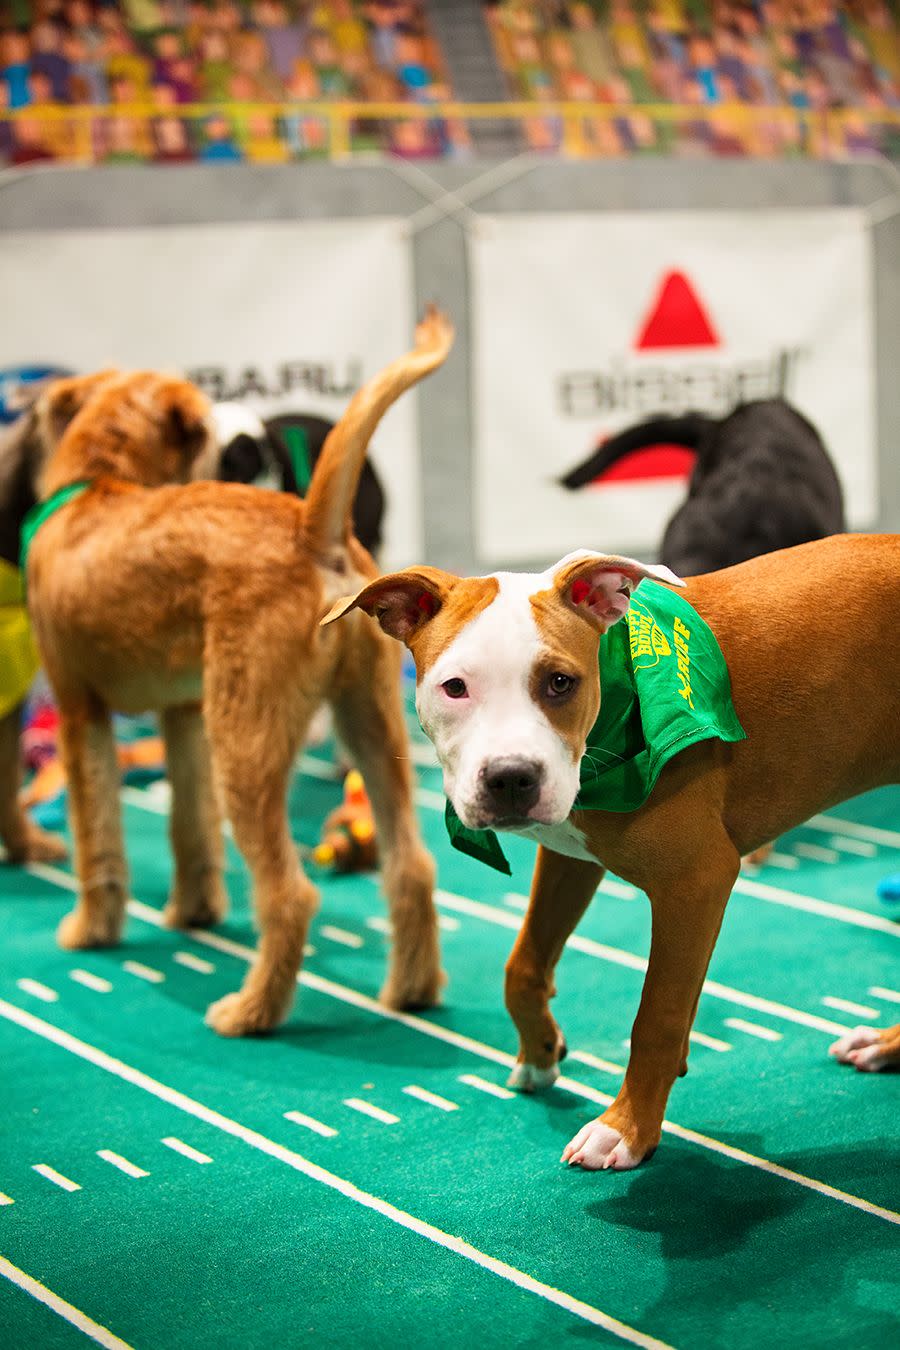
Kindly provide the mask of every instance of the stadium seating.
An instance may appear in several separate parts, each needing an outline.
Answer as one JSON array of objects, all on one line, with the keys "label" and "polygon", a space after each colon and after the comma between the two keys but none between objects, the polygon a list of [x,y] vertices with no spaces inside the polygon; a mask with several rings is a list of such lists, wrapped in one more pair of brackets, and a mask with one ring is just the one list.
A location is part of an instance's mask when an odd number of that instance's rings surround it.
[{"label": "stadium seating", "polygon": [[[128,0],[118,4],[90,0],[14,0],[2,8],[6,25],[0,32],[0,161],[18,165],[63,159],[94,163],[280,161],[369,149],[412,159],[472,153],[464,119],[442,116],[439,105],[453,97],[450,82],[422,0]],[[482,9],[511,100],[530,105],[514,111],[524,142],[532,150],[578,157],[671,153],[686,155],[812,155],[824,157],[894,152],[900,139],[900,45],[895,14],[886,0],[755,0],[486,0]]]}]

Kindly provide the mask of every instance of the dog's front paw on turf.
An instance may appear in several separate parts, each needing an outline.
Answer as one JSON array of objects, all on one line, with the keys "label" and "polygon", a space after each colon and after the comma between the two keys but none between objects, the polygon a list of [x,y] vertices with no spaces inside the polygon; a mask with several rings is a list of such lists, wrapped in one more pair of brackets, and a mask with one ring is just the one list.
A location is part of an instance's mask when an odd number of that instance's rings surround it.
[{"label": "dog's front paw on turf", "polygon": [[598,1118],[590,1122],[581,1129],[564,1149],[561,1160],[571,1166],[578,1166],[586,1170],[630,1170],[638,1166],[646,1154],[633,1152],[623,1139],[621,1133]]},{"label": "dog's front paw on turf", "polygon": [[555,1064],[543,1068],[527,1062],[517,1062],[512,1071],[507,1081],[507,1086],[517,1091],[530,1094],[551,1087],[559,1076],[559,1067]]},{"label": "dog's front paw on turf", "polygon": [[881,1029],[870,1026],[858,1026],[830,1046],[829,1053],[843,1063],[849,1064],[863,1072],[875,1072],[900,1066],[900,1027]]},{"label": "dog's front paw on turf", "polygon": [[107,947],[117,945],[121,935],[121,924],[119,918],[106,915],[89,915],[79,908],[64,917],[57,928],[57,942],[60,947],[67,950],[76,950]]},{"label": "dog's front paw on turf", "polygon": [[271,1030],[280,1019],[254,997],[238,992],[226,996],[209,1006],[205,1018],[206,1024],[220,1035],[226,1037],[237,1037],[263,1034]]}]

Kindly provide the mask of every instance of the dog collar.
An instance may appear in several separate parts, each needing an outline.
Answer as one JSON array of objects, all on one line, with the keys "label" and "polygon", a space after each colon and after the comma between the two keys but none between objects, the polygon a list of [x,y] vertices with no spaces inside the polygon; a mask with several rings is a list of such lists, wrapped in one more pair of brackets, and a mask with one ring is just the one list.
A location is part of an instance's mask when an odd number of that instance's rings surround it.
[{"label": "dog collar", "polygon": [[[580,785],[573,809],[623,813],[638,809],[648,798],[666,762],[689,746],[711,738],[733,743],[746,737],[733,706],[728,666],[714,633],[691,605],[673,589],[645,579],[635,591],[624,621],[614,625],[600,638],[599,651],[601,706],[580,765]],[[448,799],[444,818],[452,846],[508,875],[512,872],[494,831],[464,827]]]},{"label": "dog collar", "polygon": [[26,571],[28,554],[35,535],[43,524],[70,501],[80,495],[92,485],[90,481],[78,481],[59,488],[48,497],[35,505],[26,515],[20,530],[20,547],[19,560],[22,573]]}]

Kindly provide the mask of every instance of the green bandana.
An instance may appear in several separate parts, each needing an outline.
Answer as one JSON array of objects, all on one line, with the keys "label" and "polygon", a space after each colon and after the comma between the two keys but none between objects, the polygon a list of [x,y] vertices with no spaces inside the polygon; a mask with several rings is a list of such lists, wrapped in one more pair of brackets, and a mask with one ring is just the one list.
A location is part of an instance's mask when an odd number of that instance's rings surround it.
[{"label": "green bandana", "polygon": [[92,485],[88,480],[68,484],[58,489],[43,501],[37,503],[27,514],[22,524],[20,534],[20,566],[23,574],[26,570],[28,553],[35,535],[43,523],[71,500],[82,493]]},{"label": "green bandana", "polygon": [[[589,736],[580,769],[580,786],[574,809],[625,812],[636,810],[647,800],[666,762],[694,743],[713,738],[732,743],[746,737],[732,705],[728,666],[712,630],[677,591],[645,579],[634,593],[624,621],[614,624],[599,640],[601,709]],[[465,828],[448,800],[445,818],[451,841],[456,848],[510,875],[511,871],[494,831]]]}]

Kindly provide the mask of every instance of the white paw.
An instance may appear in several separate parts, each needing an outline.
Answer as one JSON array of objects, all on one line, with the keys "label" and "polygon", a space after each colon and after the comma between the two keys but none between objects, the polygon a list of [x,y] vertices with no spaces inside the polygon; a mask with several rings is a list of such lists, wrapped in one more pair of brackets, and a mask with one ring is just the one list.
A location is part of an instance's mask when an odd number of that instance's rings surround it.
[{"label": "white paw", "polygon": [[559,1069],[556,1064],[547,1068],[541,1068],[528,1063],[516,1063],[507,1081],[508,1087],[520,1092],[531,1093],[552,1086],[559,1076]]},{"label": "white paw", "polygon": [[858,1026],[849,1033],[832,1044],[829,1049],[829,1053],[843,1063],[849,1064],[864,1072],[873,1072],[888,1066],[889,1058],[883,1050],[883,1042],[876,1028],[869,1026]]},{"label": "white paw", "polygon": [[561,1160],[572,1166],[579,1166],[587,1170],[630,1170],[638,1166],[642,1158],[636,1158],[622,1140],[620,1133],[604,1123],[598,1118],[583,1127],[564,1149]]}]

